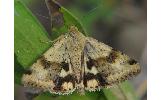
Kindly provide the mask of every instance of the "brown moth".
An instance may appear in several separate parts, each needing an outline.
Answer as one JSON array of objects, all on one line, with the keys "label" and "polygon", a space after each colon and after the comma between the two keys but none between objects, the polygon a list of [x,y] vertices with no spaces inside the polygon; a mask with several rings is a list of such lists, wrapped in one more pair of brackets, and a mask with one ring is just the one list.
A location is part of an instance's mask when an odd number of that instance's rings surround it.
[{"label": "brown moth", "polygon": [[49,91],[50,93],[59,94],[64,95],[62,94],[67,94],[71,93],[76,90],[80,93],[84,93],[85,90],[92,91],[100,90],[102,88],[108,88],[111,86],[126,80],[131,77],[137,75],[140,71],[140,67],[138,63],[137,62],[121,52],[116,50],[109,46],[103,43],[99,42],[95,39],[88,37],[84,36],[75,26],[71,26],[69,29],[68,33],[59,37],[58,38],[53,44],[51,48],[50,48],[31,66],[30,70],[31,72],[27,74],[24,74],[22,78],[22,82],[24,86],[38,89],[44,91]]}]

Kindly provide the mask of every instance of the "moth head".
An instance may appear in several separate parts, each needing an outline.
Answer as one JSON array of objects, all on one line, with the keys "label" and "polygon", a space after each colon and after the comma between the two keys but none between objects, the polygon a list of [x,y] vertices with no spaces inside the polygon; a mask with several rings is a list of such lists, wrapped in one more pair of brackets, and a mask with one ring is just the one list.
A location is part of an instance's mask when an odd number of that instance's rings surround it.
[{"label": "moth head", "polygon": [[71,27],[70,25],[68,32],[69,32],[69,36],[73,38],[77,38],[78,39],[82,37],[83,39],[84,35],[80,32],[79,32],[78,28],[72,25]]},{"label": "moth head", "polygon": [[69,32],[78,32],[78,28],[72,25],[71,27],[70,25]]}]

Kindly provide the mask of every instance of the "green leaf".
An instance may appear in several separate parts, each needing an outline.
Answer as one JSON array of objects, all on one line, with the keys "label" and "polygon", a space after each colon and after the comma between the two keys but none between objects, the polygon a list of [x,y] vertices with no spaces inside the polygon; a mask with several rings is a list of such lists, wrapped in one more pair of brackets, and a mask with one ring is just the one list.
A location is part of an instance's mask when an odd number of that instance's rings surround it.
[{"label": "green leaf", "polygon": [[134,89],[133,89],[131,84],[127,81],[125,82],[124,82],[120,84],[115,87],[108,89],[103,89],[103,91],[105,95],[108,100],[138,100],[137,96],[135,94]]},{"label": "green leaf", "polygon": [[15,33],[14,39],[15,41],[14,48],[14,52],[17,58],[17,60],[22,66],[22,67],[26,68],[33,63],[34,60],[40,56],[48,47],[49,49],[50,43],[41,42],[44,41],[49,41],[48,36],[47,38],[47,33],[39,22],[25,6],[19,1],[17,1],[16,3],[15,1],[14,17],[15,25],[14,29],[15,29],[14,33]]}]

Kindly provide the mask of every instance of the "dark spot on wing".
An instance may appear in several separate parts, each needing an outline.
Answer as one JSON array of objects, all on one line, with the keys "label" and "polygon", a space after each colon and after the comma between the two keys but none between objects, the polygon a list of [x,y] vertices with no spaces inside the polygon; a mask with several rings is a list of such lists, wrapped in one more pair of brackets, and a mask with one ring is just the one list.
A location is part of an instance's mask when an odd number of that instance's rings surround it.
[{"label": "dark spot on wing", "polygon": [[56,76],[55,76],[53,80],[53,82],[55,85],[56,86],[52,89],[57,91],[62,90],[62,84],[65,82],[70,82],[74,85],[72,86],[75,87],[76,77],[75,79],[74,75],[70,75],[70,74],[64,77]]},{"label": "dark spot on wing", "polygon": [[69,71],[69,64],[65,62],[63,62],[62,61],[61,66],[65,71]]},{"label": "dark spot on wing", "polygon": [[104,79],[105,76],[99,73],[98,72],[95,76],[93,73],[86,73],[84,77],[84,79],[83,83],[85,86],[86,88],[87,86],[87,81],[94,79],[98,81],[100,86],[104,86],[108,84],[105,78]]},{"label": "dark spot on wing", "polygon": [[87,86],[87,81],[95,78],[95,75],[91,73],[88,73],[84,75],[84,78],[83,83],[86,88]]},{"label": "dark spot on wing", "polygon": [[50,67],[52,63],[49,61],[48,62],[44,56],[42,58],[41,56],[41,61],[42,67],[43,65],[45,69]]},{"label": "dark spot on wing", "polygon": [[118,52],[113,50],[112,51],[109,55],[109,56],[106,57],[107,61],[107,62],[112,63],[116,62],[115,61],[116,58],[117,60],[118,54],[117,55]]},{"label": "dark spot on wing", "polygon": [[107,85],[106,78],[102,77],[104,76],[99,73],[96,74],[97,80],[98,80],[100,85],[103,86]]},{"label": "dark spot on wing", "polygon": [[58,76],[55,76],[54,80],[53,81],[54,85],[55,83],[55,87],[52,89],[57,90],[61,90],[62,89],[61,86],[63,82],[63,80],[62,82],[63,78]]},{"label": "dark spot on wing", "polygon": [[94,60],[89,57],[89,61],[86,62],[88,70],[89,69],[90,70],[95,64],[95,60]]},{"label": "dark spot on wing", "polygon": [[133,65],[137,63],[138,62],[133,59],[131,59],[127,62],[131,65]]},{"label": "dark spot on wing", "polygon": [[31,75],[32,73],[33,72],[29,69],[27,70],[25,70],[24,74],[26,74]]}]

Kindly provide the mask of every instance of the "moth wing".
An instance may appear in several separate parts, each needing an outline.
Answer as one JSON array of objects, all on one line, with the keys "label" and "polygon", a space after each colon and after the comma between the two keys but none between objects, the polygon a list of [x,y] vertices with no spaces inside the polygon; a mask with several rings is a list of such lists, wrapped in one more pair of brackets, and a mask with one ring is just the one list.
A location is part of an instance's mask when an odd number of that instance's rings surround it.
[{"label": "moth wing", "polygon": [[24,85],[25,86],[34,88],[39,89],[43,91],[48,91],[52,93],[59,94],[67,94],[72,93],[75,89],[75,78],[73,74],[73,69],[72,71],[71,66],[69,58],[67,53],[66,46],[67,40],[64,35],[61,35],[57,40],[53,45],[53,46],[46,51],[41,58],[40,58],[32,65],[30,69],[30,73],[24,74],[22,78],[22,82]]},{"label": "moth wing", "polygon": [[115,50],[111,47],[92,38],[88,37],[87,36],[84,49],[84,53],[86,61],[85,64],[84,83],[86,91],[87,90],[94,91],[103,87],[107,88],[113,85],[128,79],[133,76],[138,74],[140,71],[140,67],[138,63],[134,60],[130,58],[126,55],[119,51]]}]

